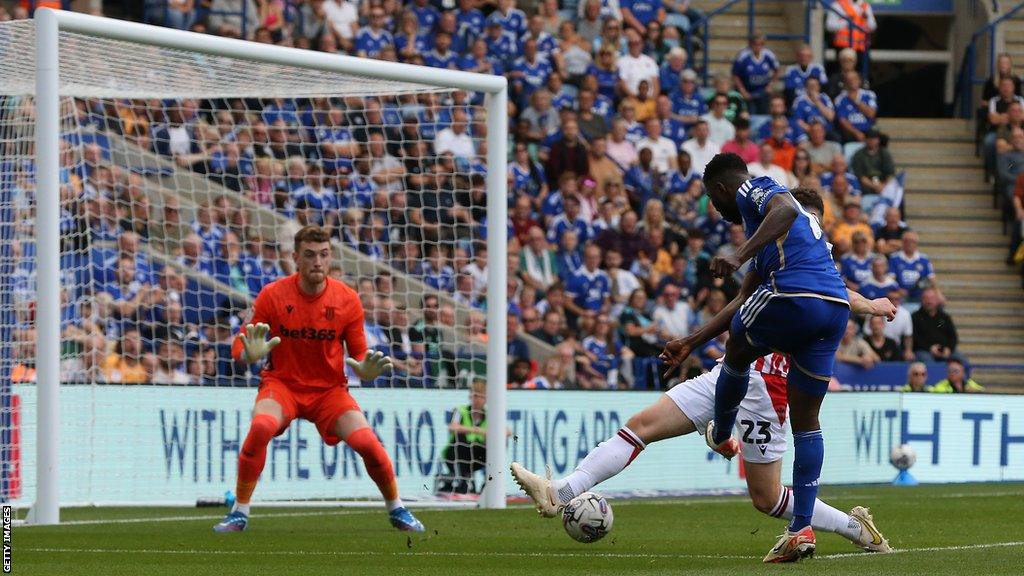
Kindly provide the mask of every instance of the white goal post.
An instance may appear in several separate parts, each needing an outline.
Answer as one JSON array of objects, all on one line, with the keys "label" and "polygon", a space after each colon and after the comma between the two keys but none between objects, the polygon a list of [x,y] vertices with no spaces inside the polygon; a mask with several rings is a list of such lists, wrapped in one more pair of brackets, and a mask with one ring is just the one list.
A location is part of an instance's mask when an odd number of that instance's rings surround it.
[{"label": "white goal post", "polygon": [[[488,289],[486,294],[488,425],[491,430],[506,429],[506,362],[507,267],[506,240],[507,203],[506,184],[507,162],[507,83],[506,78],[314,52],[204,35],[44,8],[35,12],[35,89],[21,94],[36,96],[36,123],[35,135],[37,212],[36,217],[37,299],[36,308],[37,368],[36,495],[29,521],[38,524],[56,524],[60,517],[59,417],[71,407],[61,405],[61,247],[60,164],[61,97],[97,97],[89,87],[63,81],[60,39],[61,32],[280,66],[349,75],[356,77],[435,88],[481,92],[486,94],[486,194],[488,267]],[[492,434],[486,438],[486,486],[480,505],[492,508],[505,507],[506,449],[504,434]],[[337,86],[338,93],[344,95],[346,86]]]}]

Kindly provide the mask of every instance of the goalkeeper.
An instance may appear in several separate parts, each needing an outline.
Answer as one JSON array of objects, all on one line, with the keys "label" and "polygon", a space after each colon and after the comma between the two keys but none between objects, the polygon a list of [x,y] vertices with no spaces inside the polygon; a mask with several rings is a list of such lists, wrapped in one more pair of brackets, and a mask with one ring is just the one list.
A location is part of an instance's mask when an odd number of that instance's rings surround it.
[{"label": "goalkeeper", "polygon": [[379,352],[367,351],[364,329],[364,312],[357,293],[341,282],[326,277],[333,256],[328,233],[317,226],[308,226],[295,233],[293,256],[297,272],[265,286],[256,298],[251,318],[233,344],[233,357],[251,364],[266,359],[249,431],[240,450],[235,505],[223,521],[214,527],[215,532],[237,532],[246,529],[250,512],[250,500],[265,463],[268,444],[296,418],[303,418],[315,424],[325,443],[334,445],[343,440],[362,457],[368,473],[380,490],[389,511],[389,520],[394,527],[406,531],[423,531],[424,527],[403,505],[399,495],[392,462],[349,391],[345,374],[345,364],[349,365],[361,380],[370,381],[391,370],[391,359]]}]

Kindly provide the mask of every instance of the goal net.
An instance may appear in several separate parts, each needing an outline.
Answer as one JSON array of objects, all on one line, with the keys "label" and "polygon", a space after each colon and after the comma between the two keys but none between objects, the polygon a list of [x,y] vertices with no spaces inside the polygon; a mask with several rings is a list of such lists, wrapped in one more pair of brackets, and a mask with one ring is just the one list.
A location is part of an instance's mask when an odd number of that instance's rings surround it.
[{"label": "goal net", "polygon": [[[487,93],[444,87],[446,72],[434,70],[429,84],[322,68],[302,62],[303,52],[270,47],[270,60],[253,44],[251,59],[220,53],[203,43],[226,41],[119,22],[117,30],[159,35],[152,44],[69,31],[62,14],[59,36],[59,107],[58,194],[37,188],[41,172],[36,147],[37,106],[34,22],[25,21],[0,24],[0,148],[0,370],[2,499],[24,508],[36,501],[37,436],[57,432],[60,504],[184,504],[222,495],[234,487],[238,449],[247,431],[261,368],[232,360],[231,344],[260,288],[293,272],[293,235],[304,224],[329,229],[336,254],[330,275],[357,289],[365,311],[368,346],[394,358],[394,374],[365,383],[349,373],[350,385],[394,462],[403,498],[410,500],[475,499],[485,480],[486,442],[483,434],[450,434],[448,424],[481,425],[471,406],[487,394],[488,295],[494,292],[487,279]],[[254,502],[342,500],[379,497],[358,456],[343,445],[325,446],[311,422],[296,422],[271,444]],[[36,340],[53,337],[38,320],[37,271],[46,244],[34,225],[38,206],[59,200],[59,371],[36,365]],[[44,374],[59,374],[59,422],[40,422],[37,415]],[[73,15],[96,27],[98,19]]]}]

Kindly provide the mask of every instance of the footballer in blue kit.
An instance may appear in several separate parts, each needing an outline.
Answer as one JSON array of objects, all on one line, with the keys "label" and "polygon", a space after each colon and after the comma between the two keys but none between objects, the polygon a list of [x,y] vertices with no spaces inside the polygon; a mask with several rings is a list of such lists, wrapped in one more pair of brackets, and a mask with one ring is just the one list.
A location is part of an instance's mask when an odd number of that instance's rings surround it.
[{"label": "footballer in blue kit", "polygon": [[706,167],[703,177],[708,194],[716,209],[730,222],[744,225],[748,240],[731,255],[714,257],[709,268],[716,277],[728,277],[750,259],[760,283],[745,302],[729,304],[737,309],[731,324],[723,367],[716,384],[715,418],[709,423],[704,437],[711,448],[731,459],[738,451],[738,443],[731,435],[738,407],[747,390],[750,363],[771,351],[790,354],[792,365],[787,380],[795,453],[793,473],[794,513],[792,522],[765,561],[794,561],[814,553],[815,537],[810,525],[824,453],[818,413],[832,374],[835,355],[849,319],[850,310],[846,287],[831,256],[831,249],[817,218],[804,209],[786,188],[767,176],[751,178],[743,161],[737,154],[717,154]]}]

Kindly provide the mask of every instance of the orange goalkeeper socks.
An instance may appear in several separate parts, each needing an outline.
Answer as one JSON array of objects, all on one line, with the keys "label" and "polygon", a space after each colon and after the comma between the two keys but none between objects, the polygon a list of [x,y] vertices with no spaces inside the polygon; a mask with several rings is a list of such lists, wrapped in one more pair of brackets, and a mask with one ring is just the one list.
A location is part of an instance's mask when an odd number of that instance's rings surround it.
[{"label": "orange goalkeeper socks", "polygon": [[371,427],[365,427],[352,432],[346,440],[347,444],[361,456],[368,473],[378,487],[386,502],[393,502],[398,500],[398,488],[391,460]]},{"label": "orange goalkeeper socks", "polygon": [[236,501],[241,505],[248,505],[266,461],[267,447],[279,429],[280,423],[276,418],[267,414],[258,414],[253,417],[249,431],[240,451],[236,491]]}]

